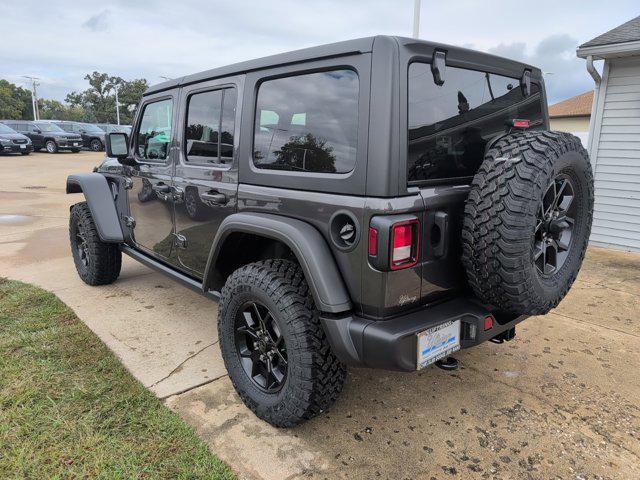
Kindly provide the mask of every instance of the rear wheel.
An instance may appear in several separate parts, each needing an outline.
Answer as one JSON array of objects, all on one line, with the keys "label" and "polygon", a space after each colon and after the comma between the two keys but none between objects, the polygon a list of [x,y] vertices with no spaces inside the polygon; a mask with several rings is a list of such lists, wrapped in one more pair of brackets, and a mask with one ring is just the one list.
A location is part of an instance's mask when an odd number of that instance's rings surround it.
[{"label": "rear wheel", "polygon": [[333,354],[319,322],[319,318],[302,271],[296,263],[284,260],[268,260],[247,265],[235,271],[228,279],[222,291],[219,307],[218,328],[222,355],[232,383],[245,404],[260,418],[277,427],[291,427],[322,412],[334,403],[342,389],[346,376],[346,368]]},{"label": "rear wheel", "polygon": [[480,299],[504,311],[517,314],[544,314],[556,306],[566,294],[577,276],[585,254],[591,227],[594,195],[592,171],[588,156],[577,137],[566,133],[541,131],[512,134],[503,138],[488,152],[480,169],[474,178],[466,205],[463,229],[463,259],[470,285]]},{"label": "rear wheel", "polygon": [[69,229],[72,254],[77,271],[81,279],[89,285],[103,285],[112,283],[118,278],[121,267],[121,253],[117,244],[101,242],[89,208],[85,201],[74,205],[71,210]]},{"label": "rear wheel", "polygon": [[58,151],[58,146],[56,142],[52,140],[48,140],[45,144],[45,147],[48,153],[57,153]]}]

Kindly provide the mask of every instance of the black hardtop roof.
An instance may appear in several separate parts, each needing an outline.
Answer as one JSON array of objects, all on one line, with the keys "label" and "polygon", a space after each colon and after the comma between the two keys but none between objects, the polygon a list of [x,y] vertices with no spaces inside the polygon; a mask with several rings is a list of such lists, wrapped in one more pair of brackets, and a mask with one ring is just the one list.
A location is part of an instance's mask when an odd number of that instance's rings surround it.
[{"label": "black hardtop roof", "polygon": [[373,36],[317,46],[273,55],[237,63],[208,70],[163,82],[149,87],[144,96],[149,95],[177,87],[211,79],[245,73],[253,71],[307,61],[353,54],[371,52],[374,47],[374,42],[393,42],[397,47],[406,48],[416,51],[431,52],[435,49],[441,49],[455,54],[464,63],[466,58],[470,65],[491,64],[502,70],[513,70],[521,71],[525,68],[529,68],[534,72],[534,76],[540,76],[539,69],[523,63],[474,50],[412,38],[384,36]]}]

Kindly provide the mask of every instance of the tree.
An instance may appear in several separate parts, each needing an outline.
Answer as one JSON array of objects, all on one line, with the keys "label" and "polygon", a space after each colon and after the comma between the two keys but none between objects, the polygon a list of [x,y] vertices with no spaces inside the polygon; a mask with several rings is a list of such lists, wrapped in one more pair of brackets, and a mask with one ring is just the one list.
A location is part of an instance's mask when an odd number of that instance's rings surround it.
[{"label": "tree", "polygon": [[32,120],[33,116],[31,96],[31,92],[6,80],[0,79],[0,118],[11,119],[19,119]]},{"label": "tree", "polygon": [[131,124],[133,120],[134,110],[148,86],[146,79],[136,79],[128,82],[120,77],[94,71],[84,77],[89,82],[90,88],[81,92],[72,92],[66,96],[66,102],[71,106],[84,108],[85,112],[85,121],[108,123],[116,123],[117,117],[116,113],[115,92],[117,87],[120,106],[120,124]]},{"label": "tree", "polygon": [[43,119],[52,119],[78,121],[84,121],[86,114],[85,110],[82,107],[70,105],[66,105],[56,100],[46,99],[38,101],[40,116]]}]

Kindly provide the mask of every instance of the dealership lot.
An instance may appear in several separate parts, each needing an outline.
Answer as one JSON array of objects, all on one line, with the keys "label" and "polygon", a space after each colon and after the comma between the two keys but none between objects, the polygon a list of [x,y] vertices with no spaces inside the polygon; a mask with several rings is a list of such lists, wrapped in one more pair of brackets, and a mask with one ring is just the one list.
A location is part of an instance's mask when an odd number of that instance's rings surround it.
[{"label": "dealership lot", "polygon": [[100,153],[38,154],[0,158],[0,275],[37,284],[58,294],[121,359],[130,371],[194,427],[224,461],[248,478],[326,477],[365,478],[640,478],[640,377],[637,369],[640,362],[640,255],[592,248],[576,284],[559,308],[547,316],[526,320],[514,341],[504,345],[487,344],[456,354],[462,368],[452,374],[433,368],[412,374],[351,370],[344,395],[332,411],[292,430],[277,430],[255,418],[240,402],[226,376],[216,342],[216,305],[125,257],[122,275],[113,286],[90,288],[78,279],[69,252],[67,226],[69,205],[81,200],[81,196],[63,194],[68,173],[91,170],[103,157]]}]

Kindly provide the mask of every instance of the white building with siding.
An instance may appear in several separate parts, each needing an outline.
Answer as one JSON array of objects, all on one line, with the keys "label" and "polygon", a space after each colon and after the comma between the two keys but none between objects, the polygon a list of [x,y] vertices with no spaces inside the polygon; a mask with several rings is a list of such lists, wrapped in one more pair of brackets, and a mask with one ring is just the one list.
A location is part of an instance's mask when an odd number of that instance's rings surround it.
[{"label": "white building with siding", "polygon": [[[595,175],[595,204],[591,243],[620,249],[640,252],[640,16],[585,43],[578,48],[577,55],[587,60],[587,69],[594,79],[596,85],[591,116],[588,147]],[[594,60],[605,60],[601,77],[593,66]]]}]

